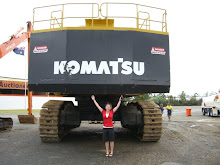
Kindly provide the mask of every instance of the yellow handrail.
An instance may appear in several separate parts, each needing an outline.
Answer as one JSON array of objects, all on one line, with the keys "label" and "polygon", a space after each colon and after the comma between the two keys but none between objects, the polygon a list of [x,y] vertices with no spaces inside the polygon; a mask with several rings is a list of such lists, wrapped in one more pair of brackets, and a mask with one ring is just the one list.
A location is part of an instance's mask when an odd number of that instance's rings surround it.
[{"label": "yellow handrail", "polygon": [[[144,12],[140,11],[138,13],[139,16],[139,13],[144,13],[148,14],[148,17],[145,19],[144,20],[142,24],[138,24],[141,25],[140,29],[142,29],[142,26],[146,26],[146,30],[148,26],[149,28],[148,30],[150,30],[150,15],[148,12]],[[147,20],[149,23],[149,25],[147,25]],[[146,20],[146,25],[144,25],[144,24]],[[138,19],[139,19],[139,18],[138,17]],[[139,26],[138,25],[138,27],[139,27]]]},{"label": "yellow handrail", "polygon": [[[122,3],[106,2],[99,5],[98,3],[70,3],[54,5],[47,6],[37,7],[33,9],[33,30],[35,30],[35,28],[36,24],[40,23],[48,27],[47,22],[50,22],[50,29],[56,28],[55,24],[56,25],[59,25],[59,28],[68,27],[65,20],[66,20],[75,19],[74,23],[78,23],[80,19],[91,19],[91,27],[88,28],[94,28],[94,19],[105,19],[106,21],[105,25],[103,25],[107,28],[118,28],[116,24],[112,27],[109,26],[109,19],[123,19],[125,20],[132,19],[136,20],[136,29],[143,29],[143,27],[146,27],[146,30],[155,31],[157,31],[167,33],[167,20],[166,18],[167,14],[165,9],[163,9],[155,7],[133,3]],[[74,5],[74,6],[78,5],[85,6],[87,5],[92,12],[92,13],[85,16],[85,14],[81,15],[77,8],[77,10],[75,15],[71,15],[70,16],[71,12],[68,13],[68,9],[64,9],[67,7],[73,7],[70,5]],[[114,13],[115,7],[112,11],[111,5],[115,5],[120,7],[120,5],[128,5],[135,9],[136,15],[133,15],[125,13],[122,8],[123,7],[119,8],[120,13],[125,14],[123,15],[111,15],[111,13]],[[50,12],[50,18],[45,16],[45,18],[43,19],[37,19],[37,16],[36,11],[38,11],[42,9],[46,9],[46,11]],[[154,11],[159,11],[160,12],[162,16],[162,20],[161,21],[161,17],[156,19],[152,19],[151,15],[154,15]],[[163,29],[159,30],[154,29],[154,24],[161,24]],[[129,23],[119,28],[130,28],[129,21],[126,21]],[[54,17],[53,14],[58,12],[62,13],[58,16]],[[85,26],[79,25],[81,26],[76,25],[78,26],[70,26],[72,27],[85,28]],[[41,28],[40,26],[39,30],[44,29],[49,29],[47,28]],[[155,23],[152,25],[151,27],[151,23]],[[152,9],[153,13],[150,12]],[[105,11],[105,13],[102,12]],[[72,22],[72,20],[71,21],[68,22]],[[84,10],[79,10],[82,11]]]},{"label": "yellow handrail", "polygon": [[[34,24],[42,22],[50,22],[54,19],[52,17],[47,19],[36,20],[35,18],[36,14],[36,10],[48,8],[48,9],[54,7],[62,7],[62,10],[59,10],[51,11],[51,14],[58,11],[61,11],[61,17],[56,17],[56,21],[61,20],[61,27],[63,27],[64,26],[63,21],[64,19],[81,18],[91,18],[92,20],[92,27],[93,25],[93,19],[98,18],[99,16],[99,4],[95,3],[67,3],[65,4],[60,4],[47,6],[37,7],[33,9],[33,30],[35,30],[34,28]],[[64,15],[65,9],[63,8],[68,5],[91,5],[92,7],[92,16],[86,16],[88,17],[82,16],[78,16],[64,17]],[[97,15],[94,16],[94,5],[96,5],[98,10],[97,11]],[[51,29],[51,26],[50,27]]]},{"label": "yellow handrail", "polygon": [[[163,22],[162,25],[162,33],[164,28],[165,28],[165,32],[167,32],[167,25],[166,14],[167,16],[166,10],[164,14],[163,13],[162,22]],[[166,25],[163,25],[164,24]]]},{"label": "yellow handrail", "polygon": [[[115,18],[133,18],[137,20],[137,26],[136,24],[137,29],[142,29],[140,28],[139,27],[139,20],[145,20],[144,18],[140,18],[139,12],[140,13],[145,11],[139,11],[139,7],[144,7],[153,9],[158,10],[164,11],[162,18],[161,22],[160,20],[152,20],[148,19],[150,25],[150,22],[155,22],[160,23],[162,24],[162,28],[161,32],[164,32],[163,30],[165,27],[165,31],[166,33],[167,31],[166,14],[166,10],[161,8],[153,7],[145,5],[138,4],[134,3],[119,3],[109,2],[105,2],[100,5],[100,14],[102,17]],[[110,16],[109,14],[104,15],[102,12],[102,6],[104,5],[109,6],[109,4],[116,5],[135,5],[136,7],[136,11],[137,15],[136,17],[132,17],[118,16]],[[149,29],[147,30],[151,30],[149,25]],[[165,21],[164,19],[165,17]]]},{"label": "yellow handrail", "polygon": [[[53,17],[53,13],[56,13],[61,12],[61,18],[62,18],[63,14],[63,11],[61,10],[55,10],[57,11],[52,11],[51,14],[51,19],[50,24],[50,29],[52,26],[51,25],[52,25],[53,25],[53,26],[54,29],[54,25],[56,25],[57,24],[61,27],[63,27],[63,20],[62,22],[63,19],[61,19],[61,22],[60,24],[56,17]],[[51,23],[53,20],[53,23],[54,24],[52,24]],[[54,22],[57,21],[57,23]],[[60,25],[61,25],[62,26],[60,26]]]}]

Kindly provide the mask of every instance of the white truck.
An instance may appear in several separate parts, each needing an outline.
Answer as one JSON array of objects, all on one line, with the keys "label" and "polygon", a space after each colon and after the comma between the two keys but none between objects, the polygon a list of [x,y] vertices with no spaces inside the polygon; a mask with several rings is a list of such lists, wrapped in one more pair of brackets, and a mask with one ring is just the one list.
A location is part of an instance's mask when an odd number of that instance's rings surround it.
[{"label": "white truck", "polygon": [[202,107],[202,111],[203,115],[209,114],[207,115],[212,116],[220,116],[220,93],[219,93],[215,95],[213,95],[206,97],[203,98]]}]

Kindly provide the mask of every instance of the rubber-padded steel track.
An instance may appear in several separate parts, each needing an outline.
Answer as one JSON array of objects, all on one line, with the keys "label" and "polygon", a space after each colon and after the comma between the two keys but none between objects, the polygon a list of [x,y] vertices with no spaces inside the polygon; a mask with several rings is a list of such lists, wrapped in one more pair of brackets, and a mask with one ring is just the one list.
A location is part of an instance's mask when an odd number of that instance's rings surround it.
[{"label": "rubber-padded steel track", "polygon": [[4,118],[0,117],[0,132],[4,132],[9,131],[11,130],[13,126],[13,122],[12,118]]},{"label": "rubber-padded steel track", "polygon": [[40,113],[39,124],[40,124],[39,128],[41,141],[46,142],[59,142],[66,133],[60,128],[59,123],[59,113],[62,109],[64,104],[64,101],[62,101],[50,100],[43,105],[41,110]]},{"label": "rubber-padded steel track", "polygon": [[157,141],[161,138],[162,130],[162,115],[158,105],[156,104],[152,101],[137,101],[138,105],[141,106],[142,112],[143,114],[144,126],[142,129],[143,131],[144,132],[139,135],[138,134],[138,138],[142,141]]}]

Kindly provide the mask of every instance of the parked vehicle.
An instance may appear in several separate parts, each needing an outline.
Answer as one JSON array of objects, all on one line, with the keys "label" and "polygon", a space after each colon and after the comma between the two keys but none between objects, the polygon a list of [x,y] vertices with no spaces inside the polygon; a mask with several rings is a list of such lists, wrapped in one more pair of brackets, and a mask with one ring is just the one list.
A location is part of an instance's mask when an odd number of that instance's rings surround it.
[{"label": "parked vehicle", "polygon": [[202,107],[202,111],[203,115],[209,114],[207,115],[212,116],[220,116],[220,93],[216,94],[218,95],[213,95],[203,98]]}]

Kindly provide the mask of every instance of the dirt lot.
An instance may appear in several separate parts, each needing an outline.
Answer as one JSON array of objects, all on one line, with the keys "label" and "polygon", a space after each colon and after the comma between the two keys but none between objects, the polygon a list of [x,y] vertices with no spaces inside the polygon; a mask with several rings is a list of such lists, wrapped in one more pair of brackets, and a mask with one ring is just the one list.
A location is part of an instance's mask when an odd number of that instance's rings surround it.
[{"label": "dirt lot", "polygon": [[153,143],[139,142],[130,132],[125,129],[121,128],[119,121],[115,125],[116,138],[115,145],[115,152],[113,158],[106,158],[105,156],[104,145],[102,141],[102,125],[98,124],[88,124],[87,122],[83,122],[79,128],[74,129],[59,143],[42,143],[39,137],[38,124],[33,125],[29,124],[19,124],[17,118],[17,114],[0,114],[0,116],[11,116],[14,121],[14,126],[11,132],[0,133],[0,164],[3,165],[62,165],[100,165],[107,164],[112,165],[116,164],[125,165],[174,165],[220,165],[220,117],[215,117],[211,118],[207,116],[202,116],[200,109],[200,107],[192,107],[192,117],[185,117],[185,111],[186,107],[174,107],[174,111],[172,121],[168,122],[166,114],[163,115],[163,134],[161,139],[159,142]]}]

